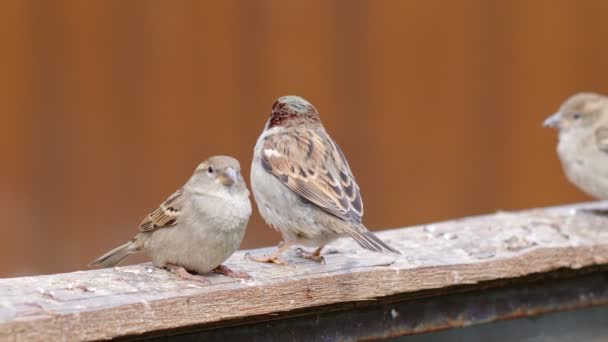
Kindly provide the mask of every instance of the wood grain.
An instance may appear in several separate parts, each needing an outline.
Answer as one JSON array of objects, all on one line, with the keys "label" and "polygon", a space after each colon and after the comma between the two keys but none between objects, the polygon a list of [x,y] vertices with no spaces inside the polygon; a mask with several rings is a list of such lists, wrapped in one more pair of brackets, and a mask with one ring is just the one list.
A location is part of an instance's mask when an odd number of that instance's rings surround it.
[{"label": "wood grain", "polygon": [[[324,305],[369,300],[392,295],[487,281],[513,278],[565,268],[574,269],[608,263],[608,218],[575,210],[595,204],[533,210],[517,213],[507,212],[416,227],[389,230],[379,233],[382,238],[403,252],[402,256],[376,254],[361,249],[349,239],[340,240],[329,246],[325,255],[326,264],[318,264],[297,258],[292,250],[288,255],[292,266],[283,266],[255,263],[244,258],[246,251],[238,251],[227,263],[233,269],[247,272],[255,278],[250,281],[238,281],[218,275],[208,275],[209,284],[178,279],[166,271],[154,268],[147,264],[42,276],[0,279],[0,340],[81,340],[102,339],[174,328],[215,323],[225,320],[275,314]],[[269,253],[270,248],[248,251],[254,255]]]}]

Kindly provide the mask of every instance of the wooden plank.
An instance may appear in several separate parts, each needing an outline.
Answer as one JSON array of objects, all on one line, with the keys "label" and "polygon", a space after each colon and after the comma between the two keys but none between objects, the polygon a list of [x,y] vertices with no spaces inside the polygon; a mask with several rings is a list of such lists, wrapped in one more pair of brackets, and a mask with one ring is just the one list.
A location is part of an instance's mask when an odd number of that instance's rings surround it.
[{"label": "wooden plank", "polygon": [[[591,334],[598,341],[608,341],[608,327],[605,327],[608,310],[608,269],[593,267],[580,270],[564,270],[505,281],[486,282],[477,286],[466,286],[466,290],[461,291],[450,289],[395,296],[372,301],[349,303],[320,308],[302,313],[296,313],[270,320],[267,316],[224,324],[220,327],[207,326],[139,335],[135,338],[149,341],[291,341],[374,341],[399,337],[398,341],[406,342],[426,336],[429,341],[536,341],[539,336],[552,337],[562,334],[562,339],[568,341],[590,341],[583,336]],[[577,320],[558,327],[550,326],[554,316],[575,311]],[[508,328],[500,328],[500,321],[509,320]],[[462,331],[471,326],[479,328],[469,330],[469,339]],[[433,334],[433,332],[447,330],[446,334]],[[504,338],[495,338],[502,334]],[[598,320],[603,313],[603,320]],[[470,338],[480,333],[476,338]]]},{"label": "wooden plank", "polygon": [[[403,252],[403,256],[376,254],[360,249],[348,238],[329,245],[324,265],[297,259],[292,252],[288,254],[292,267],[256,263],[243,258],[246,251],[238,251],[227,263],[233,269],[247,272],[255,278],[250,281],[238,281],[218,275],[209,275],[210,284],[181,280],[162,270],[152,268],[148,264],[32,277],[0,279],[0,340],[80,340],[101,339],[192,326],[203,326],[224,321],[263,315],[273,315],[298,310],[314,309],[320,306],[370,300],[388,296],[503,279],[509,279],[566,268],[571,269],[608,264],[608,218],[575,211],[582,206],[532,210],[518,213],[501,213],[422,226],[384,231],[380,234],[383,239]],[[255,255],[267,253],[270,248],[249,251]]]}]

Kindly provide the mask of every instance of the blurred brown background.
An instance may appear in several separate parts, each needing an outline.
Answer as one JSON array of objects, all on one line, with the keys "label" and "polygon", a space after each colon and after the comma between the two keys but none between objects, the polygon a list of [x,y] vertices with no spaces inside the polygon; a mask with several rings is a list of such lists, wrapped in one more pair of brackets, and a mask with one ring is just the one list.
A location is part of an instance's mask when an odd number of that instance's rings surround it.
[{"label": "blurred brown background", "polygon": [[[0,277],[83,269],[93,258],[133,236],[142,217],[187,179],[198,162],[214,154],[232,154],[242,162],[247,179],[253,145],[277,96],[298,93],[316,105],[328,130],[344,149],[364,194],[367,225],[374,229],[403,226],[484,213],[588,200],[565,180],[555,154],[556,135],[540,124],[568,96],[582,89],[608,93],[608,24],[608,1],[523,0],[501,1],[473,0],[335,1],[7,1],[0,4],[0,107],[2,130]],[[243,248],[275,244],[280,237],[263,224],[255,211]]]}]

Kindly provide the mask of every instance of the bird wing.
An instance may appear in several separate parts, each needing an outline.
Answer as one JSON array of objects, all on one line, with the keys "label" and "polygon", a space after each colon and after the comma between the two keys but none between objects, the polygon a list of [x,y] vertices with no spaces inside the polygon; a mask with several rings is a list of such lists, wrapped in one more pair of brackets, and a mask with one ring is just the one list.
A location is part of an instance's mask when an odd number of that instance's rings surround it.
[{"label": "bird wing", "polygon": [[598,148],[600,150],[603,152],[608,153],[608,127],[603,126],[599,126],[595,131],[595,141]]},{"label": "bird wing", "polygon": [[281,132],[265,137],[261,153],[261,162],[264,169],[280,180],[283,184],[303,198],[331,214],[343,220],[361,224],[363,212],[363,205],[359,188],[343,154],[337,145],[327,134],[322,127],[315,129],[299,127],[297,128],[289,128],[289,132]]},{"label": "bird wing", "polygon": [[156,209],[147,215],[141,223],[139,230],[141,232],[151,232],[161,228],[170,227],[176,225],[182,210],[184,201],[185,199],[183,195],[183,188],[180,188],[170,196]]}]

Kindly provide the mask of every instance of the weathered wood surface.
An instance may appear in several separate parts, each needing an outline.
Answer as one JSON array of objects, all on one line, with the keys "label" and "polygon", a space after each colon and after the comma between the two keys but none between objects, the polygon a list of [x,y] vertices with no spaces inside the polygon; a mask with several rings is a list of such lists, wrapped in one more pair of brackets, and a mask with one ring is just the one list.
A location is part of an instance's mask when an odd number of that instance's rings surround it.
[{"label": "weathered wood surface", "polygon": [[[226,262],[232,269],[248,272],[255,280],[239,281],[217,275],[208,275],[211,285],[178,279],[173,275],[145,264],[141,265],[31,277],[0,279],[0,340],[81,340],[102,339],[174,328],[216,323],[221,321],[263,315],[274,315],[294,310],[333,304],[375,299],[386,296],[493,280],[507,279],[564,268],[576,269],[588,266],[608,264],[608,218],[576,211],[574,206],[511,213],[504,213],[381,232],[380,237],[404,253],[399,256],[372,253],[359,248],[349,239],[343,239],[329,246],[325,256],[326,265],[295,258],[293,250],[288,254],[292,267],[257,263],[243,258],[246,251],[239,251]],[[250,250],[255,255],[266,253],[272,249]],[[605,203],[586,204],[599,206]]]}]

